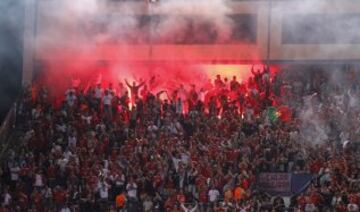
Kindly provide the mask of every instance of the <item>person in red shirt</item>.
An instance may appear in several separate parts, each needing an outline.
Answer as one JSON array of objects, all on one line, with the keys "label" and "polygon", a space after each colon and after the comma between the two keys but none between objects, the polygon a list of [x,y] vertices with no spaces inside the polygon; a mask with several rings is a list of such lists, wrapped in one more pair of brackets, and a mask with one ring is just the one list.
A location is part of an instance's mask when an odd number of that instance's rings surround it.
[{"label": "person in red shirt", "polygon": [[322,166],[322,164],[320,160],[316,159],[317,160],[313,160],[310,165],[310,169],[311,173],[318,174]]},{"label": "person in red shirt", "polygon": [[62,187],[57,186],[54,190],[53,195],[53,201],[55,204],[57,208],[59,208],[63,205],[65,204],[67,198],[67,194],[66,191],[61,188]]},{"label": "person in red shirt", "polygon": [[29,200],[28,196],[23,192],[21,191],[19,191],[18,196],[19,205],[22,210],[26,210],[28,208]]},{"label": "person in red shirt", "polygon": [[154,188],[159,188],[161,186],[162,182],[162,178],[159,172],[158,174],[156,174],[153,178],[153,184]]},{"label": "person in red shirt", "polygon": [[301,210],[304,210],[306,203],[306,199],[304,195],[300,195],[297,199],[297,205],[299,206]]},{"label": "person in red shirt", "polygon": [[0,212],[10,212],[10,210],[5,206],[0,206]]},{"label": "person in red shirt", "polygon": [[35,207],[38,211],[41,211],[43,208],[43,199],[42,195],[39,191],[35,190],[34,191],[32,195],[32,202],[34,203]]},{"label": "person in red shirt", "polygon": [[312,202],[315,206],[319,206],[322,200],[320,194],[315,190],[311,192],[310,196],[311,204]]},{"label": "person in red shirt", "polygon": [[55,179],[57,175],[57,169],[53,163],[52,162],[48,168],[47,173],[47,179],[49,180],[49,184],[52,185],[54,184]]},{"label": "person in red shirt", "polygon": [[169,196],[165,202],[164,206],[167,210],[168,211],[173,211],[174,208],[175,210],[174,205],[175,207],[177,199],[176,195],[172,195],[170,196]]},{"label": "person in red shirt", "polygon": [[244,177],[241,181],[241,187],[245,189],[246,191],[248,189],[250,185],[249,178]]},{"label": "person in red shirt", "polygon": [[216,78],[214,82],[216,89],[220,89],[225,85],[223,81],[222,80],[220,75],[216,75]]},{"label": "person in red shirt", "polygon": [[199,206],[202,211],[206,211],[207,210],[208,198],[208,190],[206,189],[202,189],[201,191],[200,189],[199,196]]},{"label": "person in red shirt", "polygon": [[140,92],[140,94],[142,98],[143,101],[146,101],[150,91],[148,89],[146,83],[143,88]]},{"label": "person in red shirt", "polygon": [[177,194],[176,198],[178,203],[180,204],[184,204],[186,201],[185,195],[184,194],[182,190],[179,190],[181,191]]}]

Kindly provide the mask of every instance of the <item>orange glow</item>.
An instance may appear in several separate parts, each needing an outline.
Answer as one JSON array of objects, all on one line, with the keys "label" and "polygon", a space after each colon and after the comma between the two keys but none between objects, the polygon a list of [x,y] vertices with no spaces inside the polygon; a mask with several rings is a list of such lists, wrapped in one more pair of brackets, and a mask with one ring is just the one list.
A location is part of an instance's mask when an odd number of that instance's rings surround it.
[{"label": "orange glow", "polygon": [[[247,81],[247,80],[251,75],[251,71],[252,65],[230,64],[217,64],[215,65],[203,65],[206,71],[208,78],[213,79],[215,79],[218,74],[223,78],[227,77],[229,81],[231,81],[233,76],[236,76],[238,81],[241,82]],[[260,69],[261,70],[263,69],[263,65],[258,65],[254,66],[255,71],[256,70]]]}]

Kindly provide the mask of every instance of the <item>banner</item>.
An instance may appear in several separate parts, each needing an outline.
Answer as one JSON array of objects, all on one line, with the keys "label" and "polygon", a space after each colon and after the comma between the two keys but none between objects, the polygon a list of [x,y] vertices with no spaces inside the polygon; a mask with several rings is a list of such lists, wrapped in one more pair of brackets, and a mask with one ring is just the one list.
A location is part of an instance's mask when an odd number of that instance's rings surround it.
[{"label": "banner", "polygon": [[271,195],[289,196],[294,194],[303,192],[309,186],[311,182],[315,175],[303,173],[302,174],[280,173],[260,173],[258,176],[258,182],[257,186],[260,191],[265,192]]},{"label": "banner", "polygon": [[315,175],[311,174],[304,173],[300,173],[298,174],[293,174],[291,178],[292,183],[291,187],[292,193],[300,193],[307,189],[307,187],[312,183],[310,182],[314,179]]},{"label": "banner", "polygon": [[291,192],[291,174],[289,173],[261,173],[258,178],[258,185],[261,191],[263,191],[270,194],[285,195],[290,194]]}]

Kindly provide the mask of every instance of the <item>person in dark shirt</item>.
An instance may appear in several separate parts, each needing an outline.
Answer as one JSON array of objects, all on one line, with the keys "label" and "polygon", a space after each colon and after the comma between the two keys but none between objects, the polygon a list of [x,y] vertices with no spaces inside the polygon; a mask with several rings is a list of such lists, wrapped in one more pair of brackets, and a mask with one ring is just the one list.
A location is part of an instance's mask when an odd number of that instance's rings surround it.
[{"label": "person in dark shirt", "polygon": [[145,85],[145,81],[143,81],[138,85],[137,86],[135,81],[133,81],[132,86],[125,78],[125,82],[129,89],[130,89],[131,101],[134,105],[136,97],[138,97],[139,91],[140,88]]}]

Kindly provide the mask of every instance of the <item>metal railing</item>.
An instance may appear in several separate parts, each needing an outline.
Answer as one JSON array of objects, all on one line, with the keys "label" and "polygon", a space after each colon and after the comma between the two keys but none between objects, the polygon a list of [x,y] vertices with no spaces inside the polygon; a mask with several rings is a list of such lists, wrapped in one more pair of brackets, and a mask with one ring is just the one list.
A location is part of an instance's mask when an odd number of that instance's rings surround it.
[{"label": "metal railing", "polygon": [[16,112],[16,102],[11,108],[7,114],[5,118],[0,127],[0,157],[3,155],[6,150],[8,145],[9,145],[8,141],[9,135],[10,137],[11,131],[15,128]]}]

